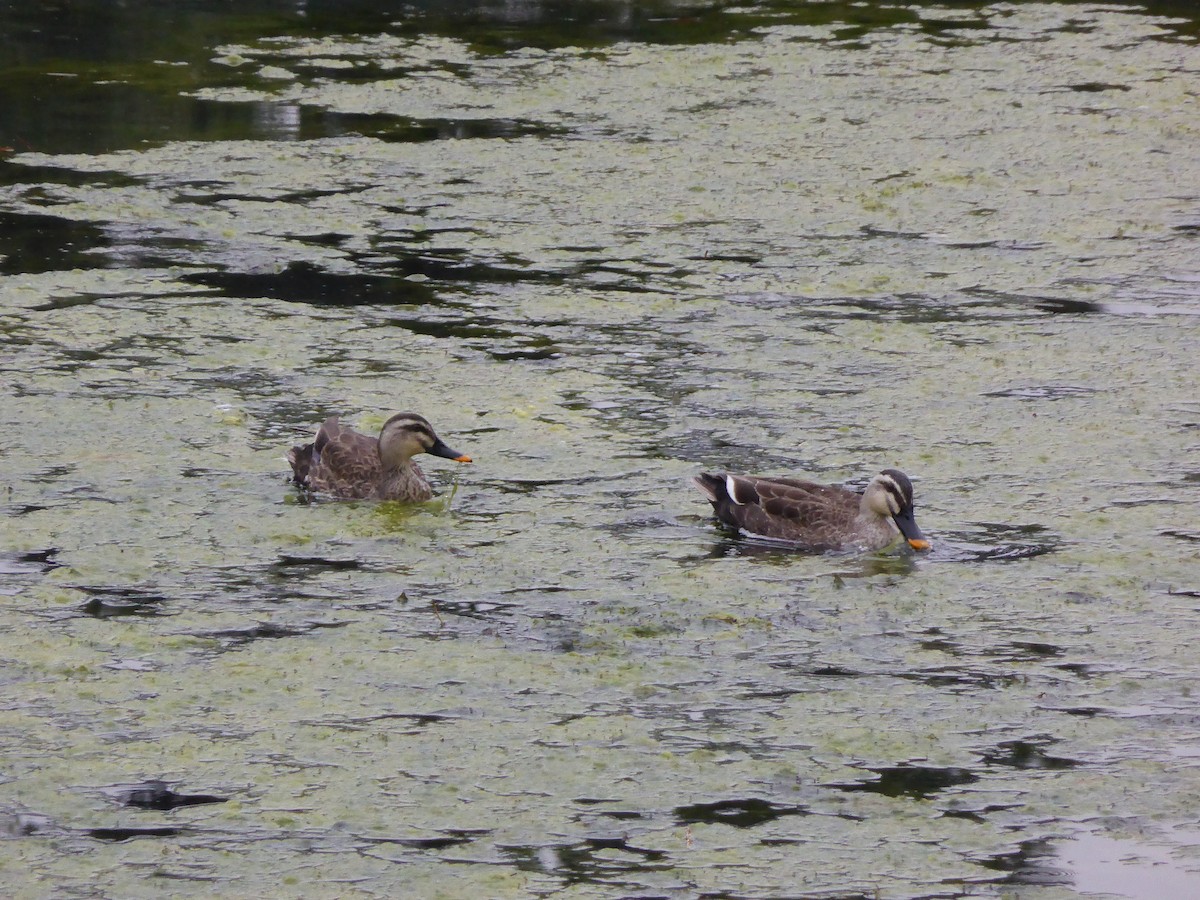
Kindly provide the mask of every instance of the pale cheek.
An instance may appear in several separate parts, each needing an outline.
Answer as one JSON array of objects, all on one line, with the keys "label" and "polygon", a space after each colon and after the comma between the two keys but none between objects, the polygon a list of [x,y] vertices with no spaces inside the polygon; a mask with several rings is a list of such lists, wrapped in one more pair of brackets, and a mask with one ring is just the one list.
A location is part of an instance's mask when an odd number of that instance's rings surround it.
[{"label": "pale cheek", "polygon": [[883,516],[895,516],[899,511],[898,507],[893,498],[889,495],[880,498],[872,504],[872,507],[877,514]]}]

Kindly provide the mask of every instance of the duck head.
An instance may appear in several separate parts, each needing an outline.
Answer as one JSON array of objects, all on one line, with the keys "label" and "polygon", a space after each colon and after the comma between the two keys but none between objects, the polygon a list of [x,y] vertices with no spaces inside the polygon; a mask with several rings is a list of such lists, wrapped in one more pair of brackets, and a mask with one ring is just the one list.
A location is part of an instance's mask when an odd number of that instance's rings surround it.
[{"label": "duck head", "polygon": [[395,468],[405,465],[415,454],[426,453],[464,463],[471,463],[471,457],[449,447],[436,434],[427,420],[418,414],[406,412],[394,415],[385,422],[379,435],[379,448],[380,458],[385,468]]},{"label": "duck head", "polygon": [[931,545],[915,521],[913,501],[913,488],[910,479],[898,469],[885,469],[871,481],[863,495],[862,505],[878,516],[892,519],[909,545],[915,550],[928,550]]}]

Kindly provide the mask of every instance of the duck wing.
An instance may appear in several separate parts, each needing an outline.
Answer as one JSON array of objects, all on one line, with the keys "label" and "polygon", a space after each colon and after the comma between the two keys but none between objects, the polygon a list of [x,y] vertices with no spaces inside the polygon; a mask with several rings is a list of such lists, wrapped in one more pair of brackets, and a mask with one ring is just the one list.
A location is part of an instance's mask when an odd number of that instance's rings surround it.
[{"label": "duck wing", "polygon": [[854,519],[859,509],[860,495],[842,488],[795,479],[730,475],[723,473],[713,475],[704,473],[694,481],[708,496],[718,519],[751,534],[800,544],[811,549],[835,549],[842,545],[846,523]]},{"label": "duck wing", "polygon": [[313,443],[294,446],[287,452],[286,457],[293,471],[293,481],[297,484],[307,487],[312,463]]},{"label": "duck wing", "polygon": [[351,428],[341,426],[337,416],[332,416],[319,428],[310,453],[310,462],[304,483],[310,490],[327,492],[343,498],[358,499],[371,496],[379,485],[381,477],[381,466],[377,439],[360,433]]}]

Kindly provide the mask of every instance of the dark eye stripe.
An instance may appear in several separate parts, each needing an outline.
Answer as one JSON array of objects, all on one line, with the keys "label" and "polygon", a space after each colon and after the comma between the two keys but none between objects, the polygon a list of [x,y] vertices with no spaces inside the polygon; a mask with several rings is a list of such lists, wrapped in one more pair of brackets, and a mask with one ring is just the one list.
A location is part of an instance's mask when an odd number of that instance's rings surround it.
[{"label": "dark eye stripe", "polygon": [[417,422],[406,422],[404,423],[398,423],[392,426],[392,427],[401,429],[407,431],[425,434],[433,434],[432,430],[429,425]]},{"label": "dark eye stripe", "polygon": [[400,429],[436,439],[433,429],[424,417],[411,413],[401,413],[394,416],[386,422],[384,428],[391,429]]},{"label": "dark eye stripe", "polygon": [[882,472],[882,482],[899,502],[902,509],[913,505],[913,491],[911,482],[905,474],[895,469],[887,469]]}]

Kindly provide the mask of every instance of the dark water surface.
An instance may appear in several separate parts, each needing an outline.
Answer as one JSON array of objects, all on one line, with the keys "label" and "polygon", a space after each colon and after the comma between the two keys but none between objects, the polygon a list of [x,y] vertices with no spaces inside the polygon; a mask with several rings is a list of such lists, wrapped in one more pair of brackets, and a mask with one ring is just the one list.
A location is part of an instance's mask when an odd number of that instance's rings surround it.
[{"label": "dark water surface", "polygon": [[[1200,616],[1200,116],[1199,17],[1191,4],[435,4],[162,2],[0,5],[0,661],[0,878],[9,896],[954,897],[1187,896],[1200,890],[1195,634]],[[689,478],[702,469],[805,475],[858,488],[887,465],[910,473],[931,554],[804,555],[719,530]],[[475,464],[427,463],[441,498],[424,507],[314,501],[289,486],[284,452],[335,411],[369,432],[397,410],[418,409]]]}]

